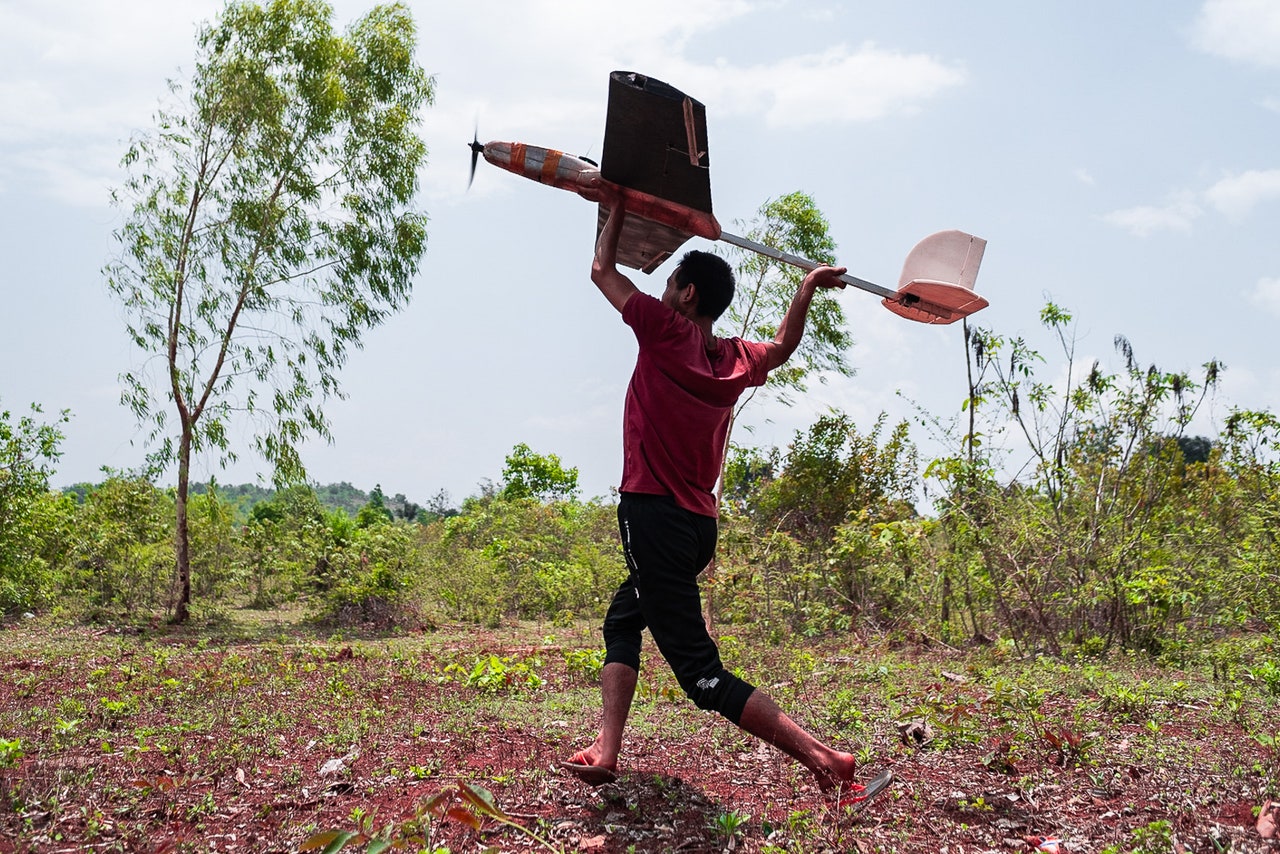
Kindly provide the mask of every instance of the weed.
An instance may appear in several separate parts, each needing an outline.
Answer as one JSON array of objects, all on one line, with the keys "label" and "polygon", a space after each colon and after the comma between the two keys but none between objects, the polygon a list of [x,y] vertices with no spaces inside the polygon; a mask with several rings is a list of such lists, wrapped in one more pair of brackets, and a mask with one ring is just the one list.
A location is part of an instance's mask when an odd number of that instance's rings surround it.
[{"label": "weed", "polygon": [[1064,727],[1059,727],[1056,732],[1046,728],[1043,733],[1043,738],[1055,752],[1057,764],[1065,767],[1072,764],[1079,765],[1089,764],[1090,758],[1090,752],[1096,744],[1096,740],[1083,734]]},{"label": "weed", "polygon": [[435,846],[434,833],[440,822],[450,819],[479,831],[485,818],[511,828],[551,852],[561,852],[554,845],[504,812],[497,804],[491,792],[481,786],[464,782],[458,782],[419,802],[412,818],[398,827],[392,824],[380,831],[375,830],[373,816],[356,807],[351,816],[356,830],[331,830],[315,833],[299,846],[299,852],[322,851],[326,854],[335,854],[349,845],[368,845],[368,851],[375,852],[413,847],[431,854],[448,854],[448,848]]},{"label": "weed", "polygon": [[443,683],[460,679],[466,687],[473,688],[485,693],[496,694],[515,688],[539,688],[545,683],[536,671],[543,665],[538,657],[522,660],[515,660],[510,657],[501,657],[491,654],[480,657],[469,671],[458,663],[452,663],[446,666],[439,681]]},{"label": "weed", "polygon": [[8,739],[0,738],[0,768],[6,768],[15,767],[25,754],[22,747],[21,739]]},{"label": "weed", "polygon": [[848,689],[843,689],[838,691],[828,704],[826,717],[833,726],[859,731],[865,729],[864,714],[862,707],[865,699],[861,694]]},{"label": "weed", "polygon": [[733,848],[737,838],[742,832],[745,824],[750,820],[750,816],[732,812],[718,814],[711,824],[713,831],[727,840],[729,848]]},{"label": "weed", "polygon": [[1250,680],[1263,686],[1273,696],[1280,697],[1280,666],[1275,661],[1265,660],[1259,665],[1245,668],[1245,672]]},{"label": "weed", "polygon": [[75,718],[69,719],[58,718],[54,723],[53,730],[54,742],[56,746],[63,747],[71,738],[77,734],[83,721]]},{"label": "weed", "polygon": [[1144,681],[1134,688],[1124,684],[1113,683],[1105,687],[1101,694],[1102,708],[1107,711],[1123,714],[1133,718],[1144,716],[1151,706],[1150,684]]},{"label": "weed", "polygon": [[1018,769],[1015,764],[1016,758],[1012,741],[1008,739],[997,739],[991,749],[982,759],[982,764],[991,771],[1009,775],[1016,774]]},{"label": "weed", "polygon": [[137,696],[131,695],[118,700],[112,700],[105,697],[100,698],[100,713],[103,725],[108,728],[113,728],[119,725],[124,718],[137,714],[139,707],[139,700]]},{"label": "weed", "polygon": [[1238,690],[1232,690],[1224,693],[1220,701],[1221,707],[1231,721],[1243,725],[1247,716],[1247,707],[1243,693]]},{"label": "weed", "polygon": [[564,654],[566,665],[569,675],[593,685],[599,681],[605,658],[605,651],[600,649],[576,649],[574,650],[566,650]]},{"label": "weed", "polygon": [[1126,851],[1130,854],[1165,854],[1174,849],[1174,842],[1172,826],[1168,820],[1157,820],[1145,826],[1136,828],[1132,831],[1133,841],[1133,847],[1125,850],[1119,846],[1110,846],[1102,850],[1102,854],[1121,854]]},{"label": "weed", "polygon": [[935,693],[927,702],[916,710],[913,716],[929,718],[938,734],[935,740],[935,747],[944,748],[960,745],[976,745],[982,742],[986,729],[986,724],[978,714],[981,705],[969,696],[946,697]]}]

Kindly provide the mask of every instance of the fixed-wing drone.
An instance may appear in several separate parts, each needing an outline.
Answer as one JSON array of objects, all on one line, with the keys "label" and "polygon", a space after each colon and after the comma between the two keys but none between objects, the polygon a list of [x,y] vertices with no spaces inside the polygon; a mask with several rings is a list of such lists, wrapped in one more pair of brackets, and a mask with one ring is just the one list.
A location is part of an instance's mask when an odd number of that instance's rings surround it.
[{"label": "fixed-wing drone", "polygon": [[[617,262],[650,274],[692,236],[722,241],[810,271],[820,264],[723,231],[712,212],[705,110],[704,105],[663,82],[632,72],[615,71],[611,74],[604,146],[600,165],[555,150],[512,142],[472,142],[472,178],[480,155],[494,165],[548,185],[579,192],[611,183],[620,190],[628,214],[618,246]],[[905,318],[929,324],[948,324],[988,306],[988,301],[972,290],[987,241],[958,230],[938,232],[921,240],[908,254],[896,291],[844,274],[843,282],[882,297],[885,307]],[[601,205],[597,229],[602,227],[609,210]]]}]

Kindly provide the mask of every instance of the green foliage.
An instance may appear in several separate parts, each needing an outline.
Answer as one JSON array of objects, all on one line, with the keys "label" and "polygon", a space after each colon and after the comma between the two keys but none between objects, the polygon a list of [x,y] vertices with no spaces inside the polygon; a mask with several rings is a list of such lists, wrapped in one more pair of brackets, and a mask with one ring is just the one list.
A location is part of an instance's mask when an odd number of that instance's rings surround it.
[{"label": "green foliage", "polygon": [[448,618],[469,620],[495,626],[503,617],[553,617],[565,613],[601,613],[625,573],[617,538],[614,508],[577,501],[540,503],[523,499],[509,500],[497,495],[466,500],[459,514],[439,522],[424,546],[424,596],[440,607]]},{"label": "green foliage", "polygon": [[357,525],[348,532],[349,539],[340,542],[336,537],[327,542],[324,557],[326,585],[314,604],[319,619],[341,625],[366,624],[385,629],[404,622],[411,616],[409,608],[413,595],[412,586],[420,565],[420,560],[414,526],[409,523],[388,521],[362,528]]},{"label": "green foliage", "polygon": [[0,769],[16,767],[25,754],[22,745],[21,739],[16,738],[14,739],[0,738]]},{"label": "green foliage", "polygon": [[525,659],[490,654],[477,659],[470,669],[455,662],[445,666],[440,677],[442,682],[461,681],[465,686],[487,694],[500,694],[511,690],[539,688],[545,683],[538,673],[543,663],[537,656]]},{"label": "green foliage", "polygon": [[141,423],[150,424],[151,463],[158,469],[177,463],[177,558],[181,587],[176,618],[184,620],[190,591],[186,512],[191,453],[211,450],[224,462],[236,456],[228,440],[237,413],[246,412],[256,423],[255,449],[274,467],[278,483],[299,482],[304,474],[298,447],[307,434],[329,438],[328,422],[316,400],[342,394],[336,374],[365,332],[406,302],[426,241],[425,216],[410,208],[426,149],[417,132],[420,111],[433,97],[433,83],[414,61],[416,30],[407,10],[399,5],[375,7],[340,36],[332,30],[332,9],[320,0],[273,0],[265,6],[235,1],[198,33],[196,66],[187,90],[173,83],[174,105],[157,113],[155,130],[136,139],[123,159],[129,177],[114,199],[127,213],[118,236],[124,255],[106,267],[109,288],[126,310],[129,336],[146,355],[165,354],[159,380],[142,370],[125,375],[125,401]]},{"label": "green foliage", "polygon": [[536,454],[524,442],[516,445],[505,460],[500,497],[508,501],[529,500],[544,502],[573,500],[578,492],[578,468],[565,469],[556,454]]},{"label": "green foliage", "polygon": [[750,815],[741,814],[734,811],[718,814],[712,822],[712,828],[716,834],[731,842],[741,835],[745,826],[750,820]]},{"label": "green foliage", "polygon": [[379,483],[370,495],[370,500],[358,511],[355,522],[358,528],[366,528],[378,525],[387,524],[394,521],[394,516],[386,506],[385,498]]},{"label": "green foliage", "polygon": [[189,529],[191,540],[192,585],[194,595],[212,600],[225,599],[243,573],[244,549],[238,540],[234,506],[223,499],[215,484],[211,484],[203,494],[192,496],[189,506]]},{"label": "green foliage", "polygon": [[732,498],[725,506],[719,582],[734,588],[733,602],[720,613],[724,619],[761,619],[774,629],[817,631],[848,627],[854,614],[876,614],[894,618],[908,609],[903,592],[914,576],[922,530],[910,502],[916,481],[916,454],[903,422],[882,440],[883,418],[864,436],[848,416],[834,413],[819,418],[807,431],[798,431],[784,456],[735,449],[725,470],[725,494]]},{"label": "green foliage", "polygon": [[1161,819],[1132,830],[1132,843],[1130,847],[1123,847],[1119,845],[1109,846],[1103,849],[1103,854],[1164,854],[1175,849],[1173,827],[1169,821]]},{"label": "green foliage", "polygon": [[[1007,339],[984,329],[965,330],[970,357],[966,428],[953,455],[933,462],[926,474],[943,485],[939,502],[943,584],[938,608],[944,637],[954,630],[956,606],[966,635],[981,638],[991,631],[1010,634],[1016,644],[1060,654],[1066,642],[1092,655],[1117,646],[1159,653],[1186,648],[1191,634],[1205,635],[1218,626],[1238,626],[1276,599],[1259,595],[1275,567],[1248,538],[1249,500],[1240,492],[1241,474],[1266,471],[1247,450],[1266,420],[1238,419],[1239,442],[1223,446],[1184,434],[1209,391],[1215,387],[1223,366],[1210,360],[1199,377],[1140,364],[1126,338],[1115,339],[1122,369],[1111,374],[1097,361],[1086,372],[1076,371],[1071,314],[1050,303],[1041,314],[1045,328],[1057,339],[1066,360],[1065,382],[1049,383],[1036,376],[1044,358],[1023,338]],[[1006,463],[994,450],[999,435],[1029,452],[1029,463]],[[1001,468],[1026,472],[1006,485],[997,479]]]},{"label": "green foliage", "polygon": [[[252,607],[265,608],[292,599],[301,591],[327,587],[327,555],[332,546],[326,517],[313,490],[304,486],[295,486],[275,493],[271,499],[254,505],[249,523],[242,528],[241,542],[244,548],[244,580]],[[334,511],[345,521],[347,517],[340,511]]]},{"label": "green foliage", "polygon": [[435,829],[446,819],[462,824],[477,831],[488,821],[510,828],[552,853],[562,851],[540,835],[521,824],[502,810],[489,790],[477,784],[460,781],[419,802],[411,819],[399,826],[389,825],[380,832],[374,829],[372,815],[353,815],[359,830],[328,830],[314,834],[299,846],[299,852],[321,851],[325,854],[335,854],[349,845],[368,845],[367,851],[374,854],[391,849],[411,849],[433,854],[448,854],[448,849],[434,845]]},{"label": "green foliage", "polygon": [[171,499],[140,474],[114,473],[89,493],[83,506],[78,509],[71,545],[71,558],[74,569],[73,588],[83,594],[84,615],[91,619],[130,617],[174,606],[171,584],[173,573],[173,504]]},{"label": "green foliage", "polygon": [[605,649],[571,649],[564,652],[567,674],[593,685],[598,683],[605,661]]},{"label": "green foliage", "polygon": [[70,512],[70,500],[48,494],[48,479],[61,452],[59,447],[64,437],[59,427],[70,419],[65,411],[52,424],[40,421],[41,408],[33,405],[29,414],[15,420],[9,411],[0,409],[0,613],[36,610],[49,602],[56,590],[56,566],[61,560]]},{"label": "green foliage", "polygon": [[[796,268],[752,252],[743,252],[736,269],[737,294],[723,318],[734,334],[751,340],[772,340],[805,273]],[[840,302],[832,294],[821,291],[815,295],[809,311],[804,339],[787,364],[771,372],[765,388],[789,405],[792,394],[805,393],[807,377],[834,373],[847,376],[853,373],[844,356],[852,344]],[[829,225],[811,197],[800,191],[765,202],[748,225],[746,237],[771,247],[821,263],[834,263],[835,243],[829,233]],[[738,412],[752,399],[748,394],[739,404]]]}]

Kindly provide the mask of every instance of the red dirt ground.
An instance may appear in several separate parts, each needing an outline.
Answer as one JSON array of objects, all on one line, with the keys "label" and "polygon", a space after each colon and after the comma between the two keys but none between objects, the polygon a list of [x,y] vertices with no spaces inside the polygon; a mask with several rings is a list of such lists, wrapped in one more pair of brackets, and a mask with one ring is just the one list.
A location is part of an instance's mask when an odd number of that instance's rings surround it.
[{"label": "red dirt ground", "polygon": [[[418,805],[460,780],[490,789],[506,814],[564,851],[639,852],[1033,852],[1036,837],[1056,837],[1063,851],[1280,852],[1280,840],[1263,840],[1256,831],[1254,810],[1276,791],[1280,759],[1207,699],[1161,702],[1139,716],[1102,713],[1094,698],[1048,693],[1041,714],[1092,736],[1086,762],[1067,763],[1046,740],[983,719],[990,709],[963,704],[986,691],[964,677],[967,653],[910,650],[922,671],[943,672],[949,679],[880,690],[903,710],[930,693],[972,717],[969,726],[995,734],[967,746],[904,736],[885,708],[868,706],[862,743],[871,757],[866,773],[891,766],[898,779],[889,792],[852,814],[833,808],[795,764],[672,694],[661,660],[651,658],[629,732],[619,782],[594,789],[561,772],[556,764],[590,739],[598,700],[552,646],[538,648],[544,687],[486,697],[457,682],[436,680],[448,661],[473,662],[478,651],[527,660],[532,634],[486,633],[467,627],[421,636],[407,653],[388,655],[380,640],[201,644],[192,631],[158,629],[145,639],[68,629],[54,646],[43,647],[21,628],[0,629],[0,739],[20,739],[24,755],[0,772],[0,851],[294,851],[319,829],[355,830],[361,812],[393,839],[409,835]],[[477,828],[446,818],[432,822],[433,844],[451,852],[548,850],[533,839],[489,818]],[[851,652],[814,647],[813,689],[780,697],[781,706],[815,718],[832,686],[839,686]],[[70,738],[56,733],[67,698],[83,697],[89,715]],[[114,717],[93,707],[111,696],[138,697],[136,708]],[[731,813],[743,819],[739,834],[728,838],[713,826]],[[748,671],[784,673],[783,664],[760,659]],[[1008,765],[1000,760],[1000,743],[1013,743]],[[333,759],[343,760],[336,774],[320,770]],[[876,654],[864,647],[851,654],[865,661]]]}]

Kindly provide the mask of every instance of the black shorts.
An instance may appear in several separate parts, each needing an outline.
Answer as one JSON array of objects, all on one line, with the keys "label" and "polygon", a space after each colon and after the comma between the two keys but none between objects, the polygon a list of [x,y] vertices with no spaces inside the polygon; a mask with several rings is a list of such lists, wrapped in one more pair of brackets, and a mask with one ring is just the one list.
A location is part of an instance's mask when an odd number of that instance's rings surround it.
[{"label": "black shorts", "polygon": [[725,670],[716,645],[708,633],[702,613],[697,576],[713,558],[717,539],[717,519],[680,508],[670,496],[623,493],[618,506],[619,527],[629,574],[613,597],[603,627],[606,649],[606,663],[620,663],[640,670],[641,630],[648,628],[663,657],[667,660],[683,690],[699,708],[715,710],[736,724],[754,687]]}]

